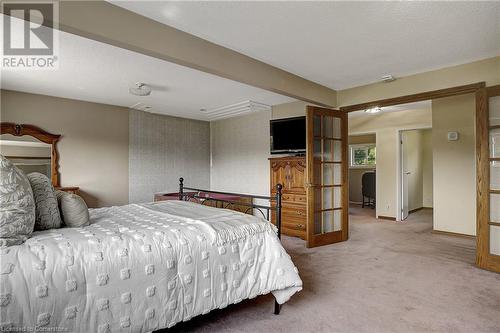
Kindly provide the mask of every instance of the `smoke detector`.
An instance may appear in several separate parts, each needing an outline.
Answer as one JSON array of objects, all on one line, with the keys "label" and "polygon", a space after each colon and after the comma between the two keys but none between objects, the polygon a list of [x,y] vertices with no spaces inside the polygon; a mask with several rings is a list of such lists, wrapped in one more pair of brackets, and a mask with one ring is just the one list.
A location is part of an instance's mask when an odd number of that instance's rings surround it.
[{"label": "smoke detector", "polygon": [[134,87],[130,87],[129,90],[130,94],[138,96],[149,96],[151,93],[151,87],[144,83],[138,82],[137,82]]},{"label": "smoke detector", "polygon": [[395,81],[396,79],[393,75],[387,74],[389,75],[385,75],[381,77],[381,81],[384,82],[388,83],[389,82]]}]

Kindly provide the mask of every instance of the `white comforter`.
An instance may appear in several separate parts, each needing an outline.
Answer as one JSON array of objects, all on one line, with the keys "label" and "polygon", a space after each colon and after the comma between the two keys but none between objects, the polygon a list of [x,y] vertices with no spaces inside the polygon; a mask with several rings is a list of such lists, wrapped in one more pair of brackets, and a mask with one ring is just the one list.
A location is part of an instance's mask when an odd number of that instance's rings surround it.
[{"label": "white comforter", "polygon": [[37,232],[23,245],[0,249],[0,322],[3,327],[32,328],[37,326],[72,332],[143,332],[172,326],[177,323],[245,299],[272,292],[280,304],[284,303],[303,286],[295,267],[276,236],[274,227],[262,219],[232,211],[208,207],[189,202],[167,201],[166,202],[95,209],[90,211],[91,225],[84,228],[67,228]]}]

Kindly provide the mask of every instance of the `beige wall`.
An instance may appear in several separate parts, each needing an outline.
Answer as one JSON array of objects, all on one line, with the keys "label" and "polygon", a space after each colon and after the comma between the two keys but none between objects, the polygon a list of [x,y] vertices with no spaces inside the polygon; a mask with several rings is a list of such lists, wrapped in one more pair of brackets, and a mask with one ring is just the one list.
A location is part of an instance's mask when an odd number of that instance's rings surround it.
[{"label": "beige wall", "polygon": [[[434,149],[433,154],[434,164],[433,168],[434,180],[434,229],[471,235],[476,235],[476,192],[475,181],[476,177],[475,170],[475,129],[474,125],[475,107],[475,99],[473,94],[440,99],[432,101],[433,115],[433,131],[432,140]],[[459,141],[447,141],[447,134],[450,130],[459,132]]]},{"label": "beige wall", "polygon": [[130,202],[144,202],[153,201],[154,193],[162,191],[178,191],[178,177],[183,176],[190,186],[209,188],[210,134],[210,126],[208,122],[145,113],[121,107],[19,92],[2,90],[1,111],[0,115],[1,121],[34,124],[50,132],[62,135],[58,148],[60,155],[61,186],[79,186],[81,193],[89,207],[97,207],[128,204]]},{"label": "beige wall", "polygon": [[18,92],[2,90],[0,120],[18,123],[34,124],[49,132],[62,135],[58,148],[60,155],[61,186],[79,186],[86,202],[91,207],[128,204],[128,144],[129,140],[128,121],[128,109],[120,107]]},{"label": "beige wall", "polygon": [[272,119],[277,119],[288,118],[292,117],[305,116],[306,110],[307,105],[311,105],[311,103],[300,101],[293,102],[287,103],[277,105],[272,107]]},{"label": "beige wall", "polygon": [[211,189],[265,195],[269,195],[270,177],[269,163],[270,151],[270,120],[275,119],[304,116],[306,107],[309,103],[299,101],[272,106],[272,112],[264,111],[232,118],[210,122],[211,136],[211,160],[210,183]]},{"label": "beige wall", "polygon": [[397,193],[399,134],[399,130],[430,128],[432,125],[432,110],[424,109],[377,114],[368,116],[354,117],[349,119],[349,134],[352,135],[376,132],[377,156],[377,197],[376,212],[377,216],[397,217]]},{"label": "beige wall", "polygon": [[423,192],[422,205],[426,208],[433,208],[433,157],[432,134],[432,130],[428,129],[422,131],[423,159]]},{"label": "beige wall", "polygon": [[211,162],[210,183],[211,189],[244,193],[269,195],[270,174],[268,157],[270,157],[270,136],[269,122],[272,115],[268,110],[247,115],[211,122]]},{"label": "beige wall", "polygon": [[497,57],[462,65],[454,66],[409,76],[399,78],[395,81],[388,83],[376,83],[344,90],[337,91],[337,105],[344,106],[399,96],[418,93],[457,86],[467,84],[485,81],[488,86],[498,84],[500,84],[500,56]]},{"label": "beige wall", "polygon": [[[358,203],[362,202],[362,175],[366,172],[375,170],[375,168],[349,168],[349,201],[354,203]],[[349,136],[349,145],[354,144],[376,143],[376,133],[370,134],[353,136]]]}]

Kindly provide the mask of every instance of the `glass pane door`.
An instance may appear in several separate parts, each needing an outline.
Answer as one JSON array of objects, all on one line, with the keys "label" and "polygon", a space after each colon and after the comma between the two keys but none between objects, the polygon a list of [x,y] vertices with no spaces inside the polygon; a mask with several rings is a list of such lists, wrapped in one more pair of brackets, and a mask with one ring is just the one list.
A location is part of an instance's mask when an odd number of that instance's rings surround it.
[{"label": "glass pane door", "polygon": [[307,118],[307,144],[308,182],[307,186],[308,204],[308,236],[307,243],[308,247],[318,246],[346,240],[348,233],[347,175],[347,118],[346,114],[336,110],[314,107],[308,107]]},{"label": "glass pane door", "polygon": [[500,96],[499,96],[489,98],[489,152],[490,174],[490,187],[489,210],[489,255],[500,256]]},{"label": "glass pane door", "polygon": [[500,85],[481,89],[476,92],[476,148],[477,176],[476,180],[477,188],[477,250],[476,262],[479,267],[500,273]]}]

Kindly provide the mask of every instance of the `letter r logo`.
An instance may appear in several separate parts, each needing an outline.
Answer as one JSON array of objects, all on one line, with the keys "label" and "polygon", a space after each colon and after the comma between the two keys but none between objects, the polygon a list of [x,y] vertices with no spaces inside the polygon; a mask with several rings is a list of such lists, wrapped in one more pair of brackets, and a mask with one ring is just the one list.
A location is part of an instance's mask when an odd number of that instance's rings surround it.
[{"label": "letter r logo", "polygon": [[54,54],[54,3],[18,3],[3,3],[3,11],[4,15],[3,30],[3,43],[4,55],[41,55],[49,56]]}]

